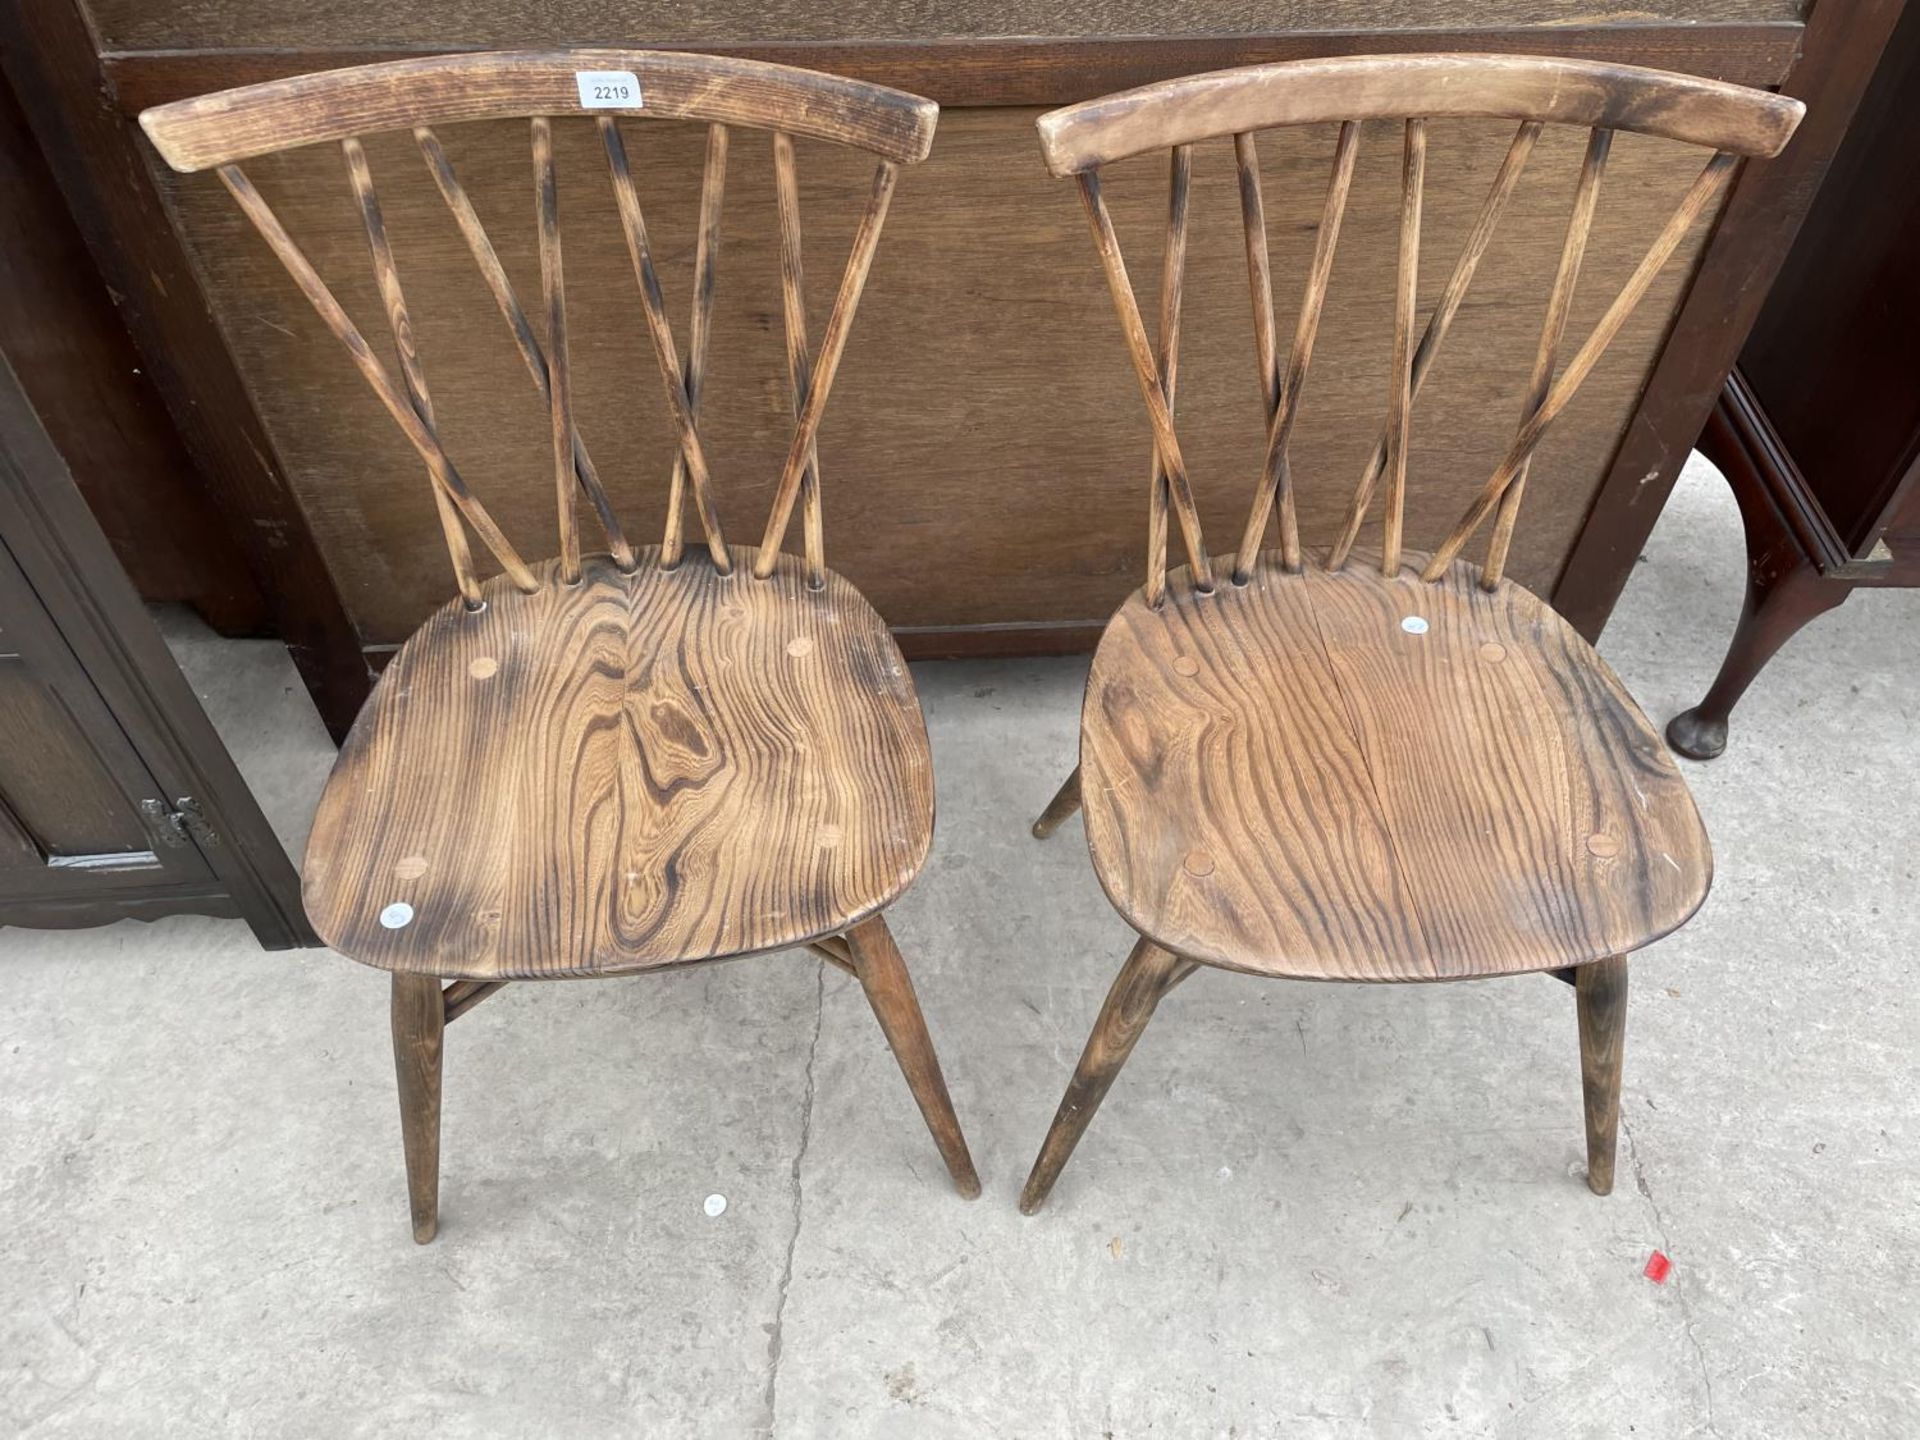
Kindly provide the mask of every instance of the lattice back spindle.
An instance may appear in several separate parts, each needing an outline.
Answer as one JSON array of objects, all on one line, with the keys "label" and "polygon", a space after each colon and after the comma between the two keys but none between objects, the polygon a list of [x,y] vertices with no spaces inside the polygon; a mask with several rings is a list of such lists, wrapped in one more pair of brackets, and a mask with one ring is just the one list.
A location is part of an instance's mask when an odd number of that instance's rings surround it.
[{"label": "lattice back spindle", "polygon": [[[868,200],[856,231],[847,265],[824,331],[819,353],[812,363],[792,442],[782,471],[755,566],[756,578],[771,574],[805,475],[813,469],[817,431],[847,341],[897,182],[899,166],[883,157],[876,166]],[[796,263],[791,285],[785,285],[790,351],[796,310],[803,315],[804,307],[798,288],[800,273]],[[783,205],[783,218],[789,209],[794,217],[792,233],[796,257],[798,244],[797,199]],[[794,194],[790,162],[786,184],[790,196]]]},{"label": "lattice back spindle", "polygon": [[[1193,591],[1206,593],[1214,583],[1172,414],[1173,368],[1167,317],[1177,324],[1191,146],[1232,136],[1253,315],[1254,350],[1266,423],[1264,455],[1232,575],[1238,585],[1251,580],[1269,523],[1278,510],[1281,571],[1296,572],[1303,562],[1288,449],[1315,344],[1364,121],[1398,121],[1401,129],[1400,207],[1385,423],[1325,560],[1330,570],[1345,566],[1376,496],[1381,499],[1381,570],[1389,578],[1401,572],[1413,407],[1545,125],[1584,126],[1589,136],[1517,430],[1499,466],[1419,571],[1425,581],[1440,579],[1488,517],[1498,511],[1479,582],[1490,590],[1502,580],[1532,453],[1695,224],[1706,214],[1742,158],[1776,155],[1790,137],[1804,108],[1797,101],[1732,85],[1631,67],[1533,57],[1434,55],[1352,58],[1251,67],[1167,82],[1050,112],[1038,121],[1048,168],[1077,182],[1146,406],[1153,437],[1146,598],[1157,606],[1167,592],[1165,508],[1170,502],[1186,539]],[[1614,133],[1625,130],[1698,145],[1713,154],[1594,328],[1561,370],[1557,363]],[[1264,129],[1336,123],[1333,161],[1291,349],[1280,364],[1256,135]],[[1519,123],[1440,296],[1422,327],[1417,311],[1429,123],[1455,118],[1505,118]],[[1164,147],[1175,155],[1159,360],[1149,345],[1101,191],[1102,165]]]},{"label": "lattice back spindle", "polygon": [[[543,402],[551,406],[549,363],[487,232],[432,128],[415,127],[413,134],[431,178],[449,210],[529,372],[530,377]],[[583,440],[576,430],[573,438],[575,467],[579,482],[608,537],[611,555],[622,570],[631,571],[637,563],[631,545],[626,539]]]},{"label": "lattice back spindle", "polygon": [[[804,567],[811,587],[826,583],[818,431],[902,166],[922,160],[930,148],[938,107],[904,92],[760,62],[642,51],[480,53],[349,68],[228,91],[149,110],[140,121],[166,160],[182,172],[213,168],[420,456],[427,469],[460,596],[470,608],[485,603],[466,530],[472,528],[516,587],[531,593],[539,583],[447,456],[362,136],[398,129],[409,131],[547,409],[559,534],[558,577],[570,585],[584,574],[576,497],[585,495],[605,534],[610,557],[621,572],[642,563],[622,529],[576,421],[571,366],[555,126],[592,110],[675,435],[659,564],[670,570],[684,561],[686,512],[696,515],[714,570],[734,570],[698,418],[711,347],[722,212],[732,129],[770,131],[773,144],[787,366],[796,428],[752,573],[762,580],[774,573],[795,502],[803,507]],[[400,370],[397,382],[241,168],[243,160],[324,141],[341,145]],[[675,340],[622,130],[622,117],[687,120],[706,125],[691,317],[684,360]],[[449,122],[528,119],[541,284],[541,325],[530,319],[438,135]],[[806,325],[799,200],[793,140],[798,136],[866,150],[876,158],[875,175],[817,355],[810,352]]]},{"label": "lattice back spindle", "polygon": [[[1261,479],[1255,493],[1233,575],[1237,583],[1245,584],[1274,506],[1278,501],[1284,568],[1297,572],[1303,561],[1287,449],[1318,330],[1357,156],[1359,125],[1349,122],[1340,127],[1310,270],[1285,371],[1265,387],[1268,412],[1267,439]],[[1272,332],[1270,287],[1266,281],[1266,237],[1263,208],[1259,203],[1257,162],[1250,132],[1235,137],[1237,156],[1242,155],[1243,226],[1247,232],[1250,258],[1257,242],[1261,275],[1255,285],[1256,320],[1264,312],[1268,334]],[[1250,207],[1244,200],[1251,183],[1255,200]],[[1269,368],[1263,349],[1262,373]]]}]

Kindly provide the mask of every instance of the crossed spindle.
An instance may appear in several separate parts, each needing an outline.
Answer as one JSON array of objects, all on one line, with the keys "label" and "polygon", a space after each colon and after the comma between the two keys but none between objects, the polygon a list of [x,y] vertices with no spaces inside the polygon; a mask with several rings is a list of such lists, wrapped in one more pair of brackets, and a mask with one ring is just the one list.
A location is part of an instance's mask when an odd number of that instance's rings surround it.
[{"label": "crossed spindle", "polygon": [[[516,586],[531,593],[538,582],[445,452],[368,158],[358,138],[341,141],[398,362],[398,383],[238,164],[220,165],[220,178],[424,461],[460,595],[471,609],[484,603],[466,531],[471,526]],[[583,492],[606,533],[611,558],[625,572],[638,564],[574,419],[557,176],[550,118],[536,115],[530,122],[545,332],[544,347],[437,135],[425,125],[414,129],[415,142],[548,411],[563,583],[579,581],[583,562],[574,494]],[[682,562],[689,496],[714,567],[724,575],[733,570],[698,421],[710,347],[729,137],[725,124],[709,124],[700,203],[689,341],[684,364],[675,342],[620,126],[613,116],[597,117],[619,216],[677,438],[659,563],[670,569]],[[775,129],[773,140],[787,362],[795,430],[753,572],[757,579],[773,574],[796,502],[802,509],[807,583],[825,585],[825,561],[817,433],[891,201],[899,166],[882,158],[816,355],[808,342],[797,173],[791,136]]]},{"label": "crossed spindle", "polygon": [[[1492,590],[1502,578],[1533,452],[1684,239],[1730,178],[1738,156],[1715,151],[1601,318],[1562,371],[1558,361],[1612,141],[1612,130],[1596,126],[1589,135],[1520,420],[1505,458],[1419,573],[1424,581],[1438,580],[1491,514],[1496,516],[1480,583]],[[1381,569],[1388,576],[1400,573],[1412,410],[1544,127],[1533,119],[1519,124],[1433,311],[1414,340],[1428,125],[1418,116],[1404,120],[1394,326],[1386,423],[1353,494],[1325,564],[1336,571],[1345,565],[1384,478]],[[1249,581],[1270,521],[1278,511],[1282,569],[1295,573],[1303,564],[1288,448],[1312,356],[1355,166],[1360,126],[1351,120],[1340,125],[1292,346],[1282,366],[1276,334],[1264,206],[1254,131],[1234,135],[1257,364],[1267,426],[1261,471],[1232,571],[1236,584]],[[1098,164],[1075,174],[1154,433],[1149,509],[1147,600],[1157,606],[1165,595],[1168,506],[1180,525],[1196,590],[1210,591],[1214,581],[1173,419],[1192,146],[1173,145],[1158,346],[1150,345],[1101,190]]]}]

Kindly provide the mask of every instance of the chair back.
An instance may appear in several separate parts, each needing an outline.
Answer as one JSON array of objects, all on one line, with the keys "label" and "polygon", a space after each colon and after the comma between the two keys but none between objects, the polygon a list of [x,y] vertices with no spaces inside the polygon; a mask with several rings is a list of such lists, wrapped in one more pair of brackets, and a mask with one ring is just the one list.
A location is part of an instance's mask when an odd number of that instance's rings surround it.
[{"label": "chair back", "polygon": [[[1502,576],[1532,453],[1691,229],[1726,186],[1741,158],[1775,156],[1789,140],[1805,108],[1798,101],[1743,87],[1643,68],[1540,57],[1442,54],[1325,59],[1239,68],[1152,85],[1049,112],[1037,121],[1049,170],[1076,180],[1153,429],[1146,593],[1156,606],[1165,595],[1168,511],[1178,524],[1196,589],[1211,590],[1215,580],[1173,418],[1193,145],[1233,137],[1266,430],[1264,456],[1232,573],[1237,584],[1249,579],[1277,510],[1282,567],[1297,572],[1304,564],[1288,455],[1346,207],[1363,121],[1398,120],[1402,131],[1402,177],[1394,328],[1384,425],[1325,561],[1334,570],[1345,565],[1384,478],[1382,571],[1401,571],[1409,433],[1413,402],[1446,337],[1536,142],[1547,125],[1585,126],[1589,135],[1532,370],[1513,438],[1493,474],[1420,570],[1423,580],[1439,579],[1490,514],[1496,516],[1480,583],[1493,589]],[[1649,134],[1706,148],[1711,155],[1593,330],[1561,367],[1563,337],[1615,132]],[[1275,127],[1337,124],[1332,164],[1295,330],[1283,365],[1275,325],[1256,134]],[[1433,311],[1416,333],[1416,302],[1429,120],[1502,117],[1518,122],[1510,145]],[[1149,339],[1101,190],[1102,165],[1164,148],[1171,153],[1157,343]]]},{"label": "chair back", "polygon": [[[559,200],[552,128],[558,118],[591,113],[604,146],[609,176],[677,438],[659,564],[679,565],[689,499],[714,567],[727,574],[733,566],[697,421],[709,342],[728,151],[733,127],[771,131],[780,232],[782,307],[795,428],[753,568],[760,579],[773,573],[796,504],[801,506],[809,583],[825,583],[817,433],[902,165],[926,158],[937,119],[934,103],[896,90],[784,66],[691,54],[612,50],[465,54],[338,69],[197,97],[145,111],[140,122],[166,162],[183,173],[213,168],[421,457],[428,472],[459,590],[471,608],[483,602],[465,527],[479,537],[517,587],[532,592],[536,577],[459,474],[443,443],[362,135],[408,129],[549,411],[562,580],[572,584],[582,573],[576,494],[584,494],[603,528],[614,562],[629,572],[639,563],[574,422]],[[322,142],[338,143],[364,228],[399,370],[397,381],[242,169],[243,160]],[[672,332],[623,138],[622,119],[701,121],[708,126],[690,325],[684,359]],[[543,336],[530,320],[435,131],[439,125],[527,117],[542,283]],[[796,135],[852,146],[875,156],[873,184],[816,354],[807,336],[798,188],[792,141]]]}]

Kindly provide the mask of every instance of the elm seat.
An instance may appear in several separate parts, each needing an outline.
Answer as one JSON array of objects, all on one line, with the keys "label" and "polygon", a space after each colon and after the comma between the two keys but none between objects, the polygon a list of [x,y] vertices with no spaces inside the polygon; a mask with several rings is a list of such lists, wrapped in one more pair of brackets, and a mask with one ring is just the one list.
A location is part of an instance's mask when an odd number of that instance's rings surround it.
[{"label": "elm seat", "polygon": [[1216,592],[1200,595],[1180,570],[1157,611],[1136,591],[1107,627],[1093,664],[1083,714],[1081,787],[1093,866],[1112,903],[1143,936],[1179,956],[1260,974],[1334,980],[1440,980],[1562,968],[1631,952],[1680,926],[1702,904],[1712,875],[1709,843],[1690,794],[1656,731],[1603,659],[1547,604],[1515,583],[1483,590],[1478,567],[1457,562],[1432,585],[1417,580],[1423,554],[1395,581],[1382,578],[1377,557],[1357,554],[1345,569],[1284,573],[1277,554],[1264,554],[1244,587],[1219,563]]},{"label": "elm seat", "polygon": [[[556,561],[534,567],[539,589],[524,594],[501,576],[484,585],[484,610],[448,603],[398,651],[348,737],[321,800],[303,873],[306,905],[319,934],[339,952],[390,971],[492,980],[604,974],[787,947],[843,932],[905,891],[924,863],[932,840],[933,790],[927,738],[908,669],[881,618],[848,582],[830,570],[814,591],[798,558],[783,556],[769,579],[753,578],[753,548],[737,545],[730,577],[696,551],[670,571],[649,551],[629,575],[605,557],[589,557],[577,587],[560,582]],[[392,929],[381,920],[396,903],[412,907],[409,921]]]}]

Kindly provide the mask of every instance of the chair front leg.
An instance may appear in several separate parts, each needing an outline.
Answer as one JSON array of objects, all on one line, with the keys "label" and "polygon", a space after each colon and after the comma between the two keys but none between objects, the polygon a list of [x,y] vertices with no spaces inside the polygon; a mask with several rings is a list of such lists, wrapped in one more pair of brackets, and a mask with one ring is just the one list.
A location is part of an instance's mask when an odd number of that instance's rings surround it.
[{"label": "chair front leg", "polygon": [[391,1025],[413,1232],[416,1243],[426,1244],[435,1238],[437,1221],[443,1042],[446,1007],[438,977],[396,973],[392,976]]},{"label": "chair front leg", "polygon": [[1143,938],[1136,945],[1109,992],[1021,1195],[1020,1209],[1031,1216],[1044,1204],[1055,1182],[1163,996],[1197,967]]},{"label": "chair front leg", "polygon": [[845,937],[853,968],[955,1183],[963,1198],[978,1198],[981,1188],[908,972],[883,918],[877,913],[846,932]]},{"label": "chair front leg", "polygon": [[1613,1187],[1628,994],[1628,962],[1623,955],[1577,967],[1574,977],[1581,1057],[1589,1187],[1596,1195],[1608,1195]]}]

